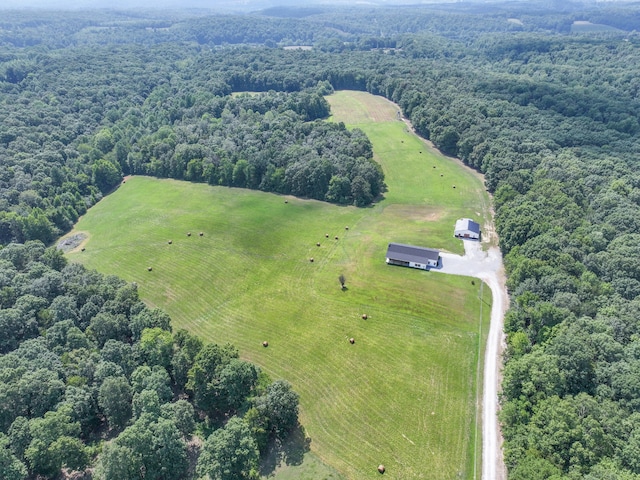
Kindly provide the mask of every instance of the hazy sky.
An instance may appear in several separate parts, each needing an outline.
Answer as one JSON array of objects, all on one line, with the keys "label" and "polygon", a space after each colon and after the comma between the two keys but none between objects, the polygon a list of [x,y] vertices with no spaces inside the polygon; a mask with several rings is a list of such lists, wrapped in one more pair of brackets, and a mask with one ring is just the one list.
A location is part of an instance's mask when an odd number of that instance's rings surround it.
[{"label": "hazy sky", "polygon": [[315,4],[364,4],[389,5],[447,2],[453,2],[457,0],[328,0],[216,0],[0,0],[0,8],[55,8],[76,9],[99,8],[138,8],[142,7],[157,8],[204,8],[229,11],[252,11],[274,6],[284,5],[301,6]]},{"label": "hazy sky", "polygon": [[[175,8],[199,8],[223,11],[248,12],[275,6],[289,5],[299,7],[317,4],[359,5],[394,5],[448,3],[485,3],[486,0],[0,0],[0,9],[5,8],[83,9],[102,8],[124,9],[133,8],[151,8],[158,9]],[[577,3],[601,3],[628,2],[633,0],[578,0]],[[488,0],[492,3],[515,1],[523,2],[523,0]],[[524,0],[531,3],[543,3],[545,0]],[[549,3],[555,3],[562,0],[546,0]]]}]

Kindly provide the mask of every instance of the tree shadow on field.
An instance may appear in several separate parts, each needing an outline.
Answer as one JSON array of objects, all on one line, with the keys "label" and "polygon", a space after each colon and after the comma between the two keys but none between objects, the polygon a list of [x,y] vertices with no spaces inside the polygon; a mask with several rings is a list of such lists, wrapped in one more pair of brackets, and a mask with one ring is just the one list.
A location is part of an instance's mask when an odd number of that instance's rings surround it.
[{"label": "tree shadow on field", "polygon": [[266,454],[261,463],[260,472],[260,476],[271,476],[281,465],[293,466],[302,465],[305,453],[310,452],[311,438],[307,436],[303,426],[299,424],[289,435],[285,440],[277,440],[272,441]]}]

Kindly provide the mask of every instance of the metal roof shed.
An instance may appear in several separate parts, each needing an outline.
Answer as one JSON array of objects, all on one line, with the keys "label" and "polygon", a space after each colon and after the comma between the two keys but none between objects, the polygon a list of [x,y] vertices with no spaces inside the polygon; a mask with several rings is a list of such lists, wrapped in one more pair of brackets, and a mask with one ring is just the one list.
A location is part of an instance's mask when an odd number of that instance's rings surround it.
[{"label": "metal roof shed", "polygon": [[427,270],[430,267],[437,267],[439,262],[440,254],[439,250],[423,247],[409,245],[396,243],[389,243],[386,255],[386,263],[393,265],[397,265]]}]

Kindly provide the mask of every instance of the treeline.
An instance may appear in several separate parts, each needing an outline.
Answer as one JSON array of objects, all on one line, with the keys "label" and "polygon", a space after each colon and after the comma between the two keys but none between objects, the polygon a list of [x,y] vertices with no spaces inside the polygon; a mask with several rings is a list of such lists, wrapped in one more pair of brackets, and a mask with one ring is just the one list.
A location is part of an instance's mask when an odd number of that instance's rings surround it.
[{"label": "treeline", "polygon": [[[139,111],[130,110],[111,127],[100,129],[93,142],[101,150],[99,155],[117,164],[124,173],[167,177],[295,195],[342,204],[366,206],[382,193],[384,185],[382,169],[372,159],[372,145],[360,130],[347,130],[344,125],[317,120],[329,116],[329,105],[319,92],[303,92],[286,95],[273,92],[232,97],[218,97],[204,92],[192,90],[176,98],[171,90],[157,90]],[[332,89],[327,82],[322,90],[328,92]],[[149,126],[149,118],[161,119]],[[138,125],[140,117],[148,120]]]},{"label": "treeline", "polygon": [[207,10],[163,11],[147,10],[127,11],[103,10],[64,12],[31,10],[27,15],[18,10],[4,10],[0,25],[0,46],[10,48],[42,46],[46,48],[63,48],[92,45],[124,44],[155,45],[163,43],[195,43],[206,46],[251,44],[268,46],[309,45],[337,47],[342,41],[342,48],[361,50],[381,48],[385,42],[394,42],[399,36],[429,33],[436,36],[468,42],[486,34],[515,32],[570,33],[573,21],[588,21],[632,33],[638,29],[638,14],[635,5],[591,6],[578,3],[533,2],[484,4],[480,7],[473,3],[458,3],[395,7],[355,8],[333,6],[279,7],[238,15],[220,15]]},{"label": "treeline", "polygon": [[[68,264],[60,251],[34,240],[25,244],[12,244],[0,250],[0,475],[5,480],[21,480],[28,478],[59,478],[63,470],[68,473],[95,467],[93,478],[108,480],[210,478],[256,478],[260,460],[276,439],[283,440],[298,426],[298,397],[286,381],[271,382],[258,367],[240,359],[237,349],[230,345],[206,344],[183,329],[173,333],[168,315],[159,309],[150,309],[140,301],[135,284],[129,284],[113,276],[105,276],[76,264]],[[196,434],[205,441],[193,441]]]}]

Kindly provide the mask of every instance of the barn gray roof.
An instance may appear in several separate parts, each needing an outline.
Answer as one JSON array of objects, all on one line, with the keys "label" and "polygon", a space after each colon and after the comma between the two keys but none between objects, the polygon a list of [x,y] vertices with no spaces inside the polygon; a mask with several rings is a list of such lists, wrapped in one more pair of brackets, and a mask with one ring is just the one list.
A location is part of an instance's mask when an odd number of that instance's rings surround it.
[{"label": "barn gray roof", "polygon": [[456,231],[461,230],[468,230],[475,233],[480,234],[480,225],[476,222],[468,218],[464,218],[457,221],[455,228]]},{"label": "barn gray roof", "polygon": [[428,248],[402,244],[396,243],[389,243],[386,258],[394,260],[426,264],[427,260],[432,261],[437,261],[439,257],[439,250]]}]

